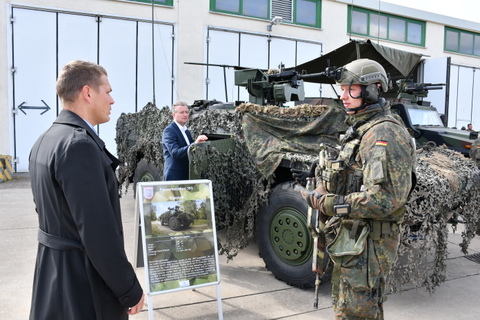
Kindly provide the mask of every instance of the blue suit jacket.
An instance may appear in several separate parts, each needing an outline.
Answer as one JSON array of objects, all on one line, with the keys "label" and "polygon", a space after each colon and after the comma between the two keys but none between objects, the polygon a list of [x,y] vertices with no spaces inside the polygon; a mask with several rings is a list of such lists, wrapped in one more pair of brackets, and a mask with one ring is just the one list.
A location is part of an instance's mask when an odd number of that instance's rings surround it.
[{"label": "blue suit jacket", "polygon": [[[162,141],[164,160],[164,181],[183,180],[189,180],[189,165],[187,152],[188,150],[188,146],[183,136],[181,131],[176,123],[172,121],[165,129],[162,136]],[[192,144],[195,141],[187,130],[187,137]]]}]

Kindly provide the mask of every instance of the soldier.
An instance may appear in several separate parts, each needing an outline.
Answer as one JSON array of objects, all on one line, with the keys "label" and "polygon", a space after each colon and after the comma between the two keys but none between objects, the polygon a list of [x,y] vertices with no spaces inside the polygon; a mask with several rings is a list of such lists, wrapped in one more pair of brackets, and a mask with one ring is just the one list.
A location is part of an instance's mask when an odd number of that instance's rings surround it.
[{"label": "soldier", "polygon": [[[302,192],[309,205],[321,212],[322,219],[328,219],[325,227],[327,250],[334,263],[332,278],[332,296],[336,319],[383,319],[383,303],[385,299],[385,287],[386,279],[396,258],[400,237],[400,225],[403,219],[407,198],[413,186],[415,154],[414,142],[402,123],[391,114],[389,105],[380,93],[388,90],[389,82],[384,68],[377,62],[366,59],[359,59],[348,64],[338,70],[336,80],[342,91],[341,99],[347,113],[346,122],[350,127],[341,141],[341,148],[334,157],[321,162],[316,173],[321,175],[323,180],[315,190]],[[297,179],[305,178],[308,173],[293,172],[293,176]]]}]

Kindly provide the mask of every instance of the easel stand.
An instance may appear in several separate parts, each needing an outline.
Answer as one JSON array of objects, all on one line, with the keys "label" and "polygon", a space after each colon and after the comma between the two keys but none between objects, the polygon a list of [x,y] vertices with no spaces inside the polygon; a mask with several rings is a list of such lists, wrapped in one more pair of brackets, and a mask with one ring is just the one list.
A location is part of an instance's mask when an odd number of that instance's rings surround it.
[{"label": "easel stand", "polygon": [[217,304],[219,320],[223,320],[223,313],[220,284],[220,275],[212,187],[210,180],[188,180],[182,181],[142,182],[137,184],[137,199],[135,207],[135,221],[139,221],[140,225],[135,227],[135,262],[137,267],[144,265],[149,319],[154,320],[153,296],[156,295],[208,286],[216,285]]},{"label": "easel stand", "polygon": [[[221,292],[220,283],[218,283],[217,285],[216,283],[217,300],[218,318],[219,320],[223,320],[223,309],[222,305]],[[152,300],[153,295],[157,295],[155,294],[147,294],[148,311],[149,315],[149,320],[154,320],[154,316],[153,299]],[[195,288],[191,290],[195,291]]]}]

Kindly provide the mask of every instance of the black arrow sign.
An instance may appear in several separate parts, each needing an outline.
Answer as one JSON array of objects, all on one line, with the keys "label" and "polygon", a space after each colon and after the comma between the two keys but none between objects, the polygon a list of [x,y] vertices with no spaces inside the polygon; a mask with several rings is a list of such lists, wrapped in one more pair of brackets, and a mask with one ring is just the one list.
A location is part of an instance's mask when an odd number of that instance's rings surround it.
[{"label": "black arrow sign", "polygon": [[24,113],[26,116],[26,111],[25,113],[24,109],[35,109],[46,110],[40,113],[40,115],[42,115],[51,109],[50,108],[44,101],[45,100],[41,100],[42,102],[45,106],[27,106],[23,105],[27,102],[22,102],[18,107],[18,109]]}]

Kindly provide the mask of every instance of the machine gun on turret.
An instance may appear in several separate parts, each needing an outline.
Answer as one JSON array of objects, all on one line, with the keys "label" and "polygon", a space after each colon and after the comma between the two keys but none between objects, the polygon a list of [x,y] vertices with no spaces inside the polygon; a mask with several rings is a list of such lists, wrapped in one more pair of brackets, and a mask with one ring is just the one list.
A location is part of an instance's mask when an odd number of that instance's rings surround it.
[{"label": "machine gun on turret", "polygon": [[235,71],[235,85],[245,87],[250,95],[249,102],[260,105],[275,105],[282,106],[284,102],[293,101],[303,101],[305,97],[304,88],[304,80],[320,76],[324,76],[336,79],[340,76],[342,68],[333,67],[327,67],[324,72],[309,74],[303,74],[295,70],[284,70],[284,65],[280,63],[279,70],[272,70],[264,71],[260,69],[244,69]]},{"label": "machine gun on turret", "polygon": [[435,84],[431,83],[416,83],[411,80],[407,80],[401,79],[403,80],[397,80],[397,84],[400,89],[398,95],[398,99],[406,98],[412,100],[410,101],[415,102],[419,105],[423,105],[423,98],[427,97],[430,90],[441,90],[446,84],[438,83]]},{"label": "machine gun on turret", "polygon": [[429,90],[437,90],[442,89],[445,84],[421,83],[416,83],[412,81],[398,80],[397,84],[400,89],[396,99],[392,104],[391,110],[401,117],[405,125],[416,140],[418,146],[420,145],[433,142],[437,145],[444,145],[453,150],[460,152],[467,157],[472,144],[478,136],[478,132],[471,132],[454,128],[448,128],[444,120],[435,107],[431,106],[430,102],[422,100],[428,95]]}]

